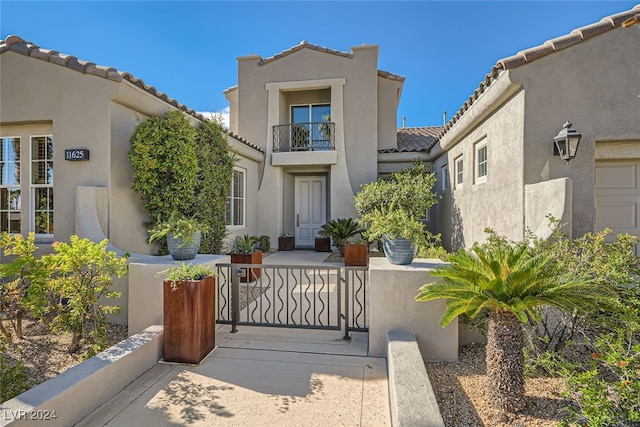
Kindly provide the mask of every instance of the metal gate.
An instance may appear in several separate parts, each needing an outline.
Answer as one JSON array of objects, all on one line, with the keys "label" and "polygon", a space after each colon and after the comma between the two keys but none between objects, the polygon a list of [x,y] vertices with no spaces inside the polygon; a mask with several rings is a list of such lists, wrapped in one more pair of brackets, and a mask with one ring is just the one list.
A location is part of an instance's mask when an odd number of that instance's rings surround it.
[{"label": "metal gate", "polygon": [[238,264],[218,264],[217,269],[218,276],[217,323],[232,324],[232,332],[237,331],[237,325],[245,325],[340,330],[344,330],[344,338],[348,340],[350,331],[368,331],[368,273],[366,267],[309,266],[290,265]]}]

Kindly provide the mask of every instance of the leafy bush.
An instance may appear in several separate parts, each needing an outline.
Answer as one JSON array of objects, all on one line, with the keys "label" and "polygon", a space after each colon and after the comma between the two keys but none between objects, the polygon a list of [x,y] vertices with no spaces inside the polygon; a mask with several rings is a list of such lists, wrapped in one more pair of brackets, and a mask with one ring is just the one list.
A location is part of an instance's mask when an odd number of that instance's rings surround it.
[{"label": "leafy bush", "polygon": [[105,328],[107,313],[118,313],[121,308],[117,306],[105,305],[100,301],[101,296],[110,299],[119,297],[121,293],[110,290],[113,276],[123,277],[128,269],[126,257],[118,258],[115,252],[106,250],[107,243],[106,239],[97,244],[88,239],[81,239],[77,236],[71,236],[70,243],[54,243],[55,254],[45,256],[55,267],[57,275],[50,283],[50,287],[63,298],[56,308],[56,315],[53,321],[54,331],[64,331],[72,333],[72,340],[68,348],[71,353],[77,351],[83,341],[91,346],[85,357],[90,357],[107,347]]},{"label": "leafy bush", "polygon": [[[34,233],[30,233],[26,239],[20,234],[11,235],[3,232],[0,238],[0,247],[6,257],[14,257],[12,261],[0,265],[0,313],[7,314],[18,339],[23,338],[22,319],[29,309],[41,306],[44,302],[39,299],[44,297],[44,284],[49,273],[45,264],[35,257],[36,246]],[[5,319],[0,319],[0,332],[7,339],[11,340],[11,334],[2,324]]]},{"label": "leafy bush", "polygon": [[165,276],[165,280],[171,282],[172,291],[176,291],[178,288],[178,282],[200,280],[206,277],[212,276],[216,277],[216,273],[210,268],[204,265],[199,265],[187,264],[183,262],[179,262],[177,266],[173,266],[158,273],[158,276]]},{"label": "leafy bush", "polygon": [[395,238],[408,238],[418,245],[419,251],[430,257],[446,258],[446,252],[440,245],[440,235],[433,235],[426,229],[420,219],[424,217],[427,210],[437,203],[437,197],[433,190],[436,179],[434,174],[421,162],[416,162],[409,168],[394,173],[387,177],[381,177],[375,182],[364,185],[355,197],[355,208],[361,216],[361,220],[367,227],[366,237],[371,241],[388,237]]},{"label": "leafy bush", "polygon": [[200,165],[195,193],[196,194],[195,217],[202,223],[208,224],[208,229],[203,231],[200,249],[200,253],[221,253],[223,241],[227,233],[226,226],[226,204],[231,184],[234,164],[236,160],[234,156],[229,153],[229,149],[225,135],[219,122],[215,121],[204,122],[197,130],[196,137],[196,150]]},{"label": "leafy bush", "polygon": [[[156,117],[145,120],[138,125],[130,140],[129,158],[133,169],[133,189],[139,193],[149,217],[146,225],[153,227],[165,221],[173,215],[186,218],[194,218],[201,223],[209,225],[203,232],[200,249],[200,253],[217,253],[221,250],[223,239],[226,235],[226,224],[225,211],[235,157],[229,154],[226,138],[220,124],[215,121],[203,122],[199,128],[192,127],[189,121],[180,111],[168,112],[165,117]],[[166,244],[161,242],[159,254],[167,254]]]},{"label": "leafy bush", "polygon": [[260,249],[264,252],[269,251],[271,248],[270,237],[267,235],[262,235],[258,238],[258,242]]},{"label": "leafy bush", "polygon": [[637,326],[633,329],[626,331],[620,330],[602,335],[592,345],[593,352],[591,364],[586,367],[575,364],[563,364],[560,373],[565,379],[569,388],[567,395],[577,402],[577,408],[570,407],[570,420],[594,426],[625,426],[640,425],[640,340],[640,330]]},{"label": "leafy bush", "polygon": [[248,235],[238,236],[230,242],[227,248],[227,253],[234,254],[250,254],[258,250],[257,246],[259,242],[259,237]]},{"label": "leafy bush", "polygon": [[28,376],[24,364],[20,361],[12,361],[8,356],[5,350],[7,343],[4,337],[0,336],[0,403],[8,400],[20,394],[28,389],[27,380]]},{"label": "leafy bush", "polygon": [[199,170],[198,159],[194,143],[196,131],[190,124],[184,114],[178,111],[170,111],[163,117],[154,117],[141,122],[136,128],[130,139],[130,149],[128,156],[133,168],[133,189],[138,192],[149,216],[149,225],[153,226],[170,217],[174,212],[189,217],[195,205],[195,192]]},{"label": "leafy bush", "polygon": [[156,225],[152,230],[149,230],[149,243],[150,243],[163,238],[170,234],[171,234],[177,239],[183,239],[180,248],[194,243],[196,232],[200,231],[204,233],[208,230],[208,226],[193,219],[181,218],[174,214],[168,220]]},{"label": "leafy bush", "polygon": [[355,198],[355,208],[362,217],[363,222],[366,222],[365,218],[367,214],[376,211],[401,210],[405,212],[410,216],[418,219],[424,217],[427,210],[437,203],[437,196],[432,190],[436,180],[435,176],[422,162],[416,162],[409,168],[396,172],[387,177],[381,177],[376,181],[362,186]]}]

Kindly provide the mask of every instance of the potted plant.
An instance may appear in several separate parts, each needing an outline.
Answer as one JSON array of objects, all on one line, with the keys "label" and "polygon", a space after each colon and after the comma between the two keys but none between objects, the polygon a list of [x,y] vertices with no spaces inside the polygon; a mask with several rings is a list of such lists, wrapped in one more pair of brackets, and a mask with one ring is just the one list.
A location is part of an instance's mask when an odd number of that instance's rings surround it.
[{"label": "potted plant", "polygon": [[281,251],[291,251],[294,249],[295,243],[295,238],[293,234],[288,232],[287,232],[278,238],[278,250]]},{"label": "potted plant", "polygon": [[333,240],[333,245],[338,248],[340,255],[344,257],[344,245],[348,238],[358,235],[365,230],[359,225],[358,221],[352,218],[340,218],[338,219],[334,219],[321,226],[320,235],[332,238]]},{"label": "potted plant", "polygon": [[345,266],[368,266],[368,245],[365,240],[361,237],[352,237],[346,240],[344,247],[344,262]]},{"label": "potted plant", "polygon": [[270,237],[267,235],[262,235],[257,239],[259,248],[263,253],[271,250]]},{"label": "potted plant", "polygon": [[426,247],[427,243],[427,236],[424,228],[424,224],[412,217],[406,211],[395,209],[397,210],[377,211],[367,214],[367,221],[369,225],[366,234],[369,241],[373,241],[378,239],[382,240],[385,255],[390,263],[400,265],[406,265],[411,263],[416,254],[418,247]]},{"label": "potted plant", "polygon": [[330,252],[330,238],[327,236],[321,235],[319,235],[315,237],[315,252]]},{"label": "potted plant", "polygon": [[149,231],[149,244],[166,237],[167,244],[169,252],[173,259],[178,260],[190,260],[195,258],[199,250],[202,232],[206,230],[206,225],[201,223],[194,219],[182,217],[174,214],[168,220],[157,225]]},{"label": "potted plant", "polygon": [[163,289],[163,323],[164,327],[163,348],[164,360],[168,362],[199,364],[215,348],[215,271],[205,266],[180,263],[163,271],[158,274],[164,276]]},{"label": "potted plant", "polygon": [[362,186],[362,190],[355,195],[355,208],[361,216],[362,222],[368,225],[367,236],[370,242],[381,238],[388,261],[394,264],[410,264],[415,254],[418,246],[423,247],[433,236],[426,230],[420,219],[425,217],[425,212],[438,202],[436,196],[432,189],[436,179],[434,174],[422,163],[416,162],[409,168],[394,173],[387,177],[381,177],[376,181]]},{"label": "potted plant", "polygon": [[[248,235],[243,236],[237,236],[231,243],[228,248],[228,252],[231,258],[231,263],[240,264],[262,264],[262,252],[259,248],[259,237]],[[245,271],[240,281],[247,283],[257,280],[260,276],[260,268],[252,268],[249,272]]]}]

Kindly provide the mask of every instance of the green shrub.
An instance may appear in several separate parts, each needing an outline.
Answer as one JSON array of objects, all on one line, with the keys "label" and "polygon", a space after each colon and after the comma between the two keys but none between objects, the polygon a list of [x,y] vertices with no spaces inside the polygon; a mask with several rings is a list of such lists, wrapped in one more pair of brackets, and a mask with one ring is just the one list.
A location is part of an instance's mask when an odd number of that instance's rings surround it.
[{"label": "green shrub", "polygon": [[355,195],[355,208],[360,215],[361,222],[367,226],[366,236],[369,241],[386,238],[404,238],[411,239],[417,245],[423,256],[445,258],[446,251],[439,244],[440,236],[431,234],[420,220],[425,217],[426,211],[437,203],[437,197],[433,190],[433,186],[436,181],[435,175],[421,162],[416,162],[409,168],[396,172],[387,177],[381,177],[376,181],[362,186],[361,190]]},{"label": "green shrub", "polygon": [[213,276],[215,278],[216,274],[212,268],[199,264],[187,264],[183,262],[179,262],[177,266],[173,266],[158,273],[158,276],[164,276],[166,281],[171,282],[172,291],[176,291],[178,288],[178,282],[185,281],[194,281],[201,280],[206,277]]},{"label": "green shrub", "polygon": [[[153,227],[176,213],[189,218],[194,210],[196,198],[196,188],[199,170],[195,141],[196,130],[192,127],[188,119],[180,111],[170,111],[165,116],[149,118],[138,125],[131,137],[128,156],[133,168],[133,188],[139,195],[149,216],[148,226]],[[163,252],[167,252],[165,244]]]},{"label": "green shrub", "polygon": [[44,284],[48,276],[49,272],[45,264],[35,257],[36,246],[34,233],[29,233],[27,240],[20,234],[13,235],[3,232],[0,238],[0,248],[5,256],[13,260],[0,265],[0,313],[7,315],[8,319],[0,319],[0,333],[7,339],[11,340],[11,333],[3,325],[3,321],[8,320],[19,339],[23,338],[22,323],[23,318],[31,308],[39,314],[46,301],[44,301]]},{"label": "green shrub", "polygon": [[0,335],[0,403],[8,400],[20,394],[29,388],[27,381],[28,376],[24,365],[20,360],[14,361],[9,358],[5,350],[6,350],[7,341]]},{"label": "green shrub", "polygon": [[381,177],[376,181],[362,186],[355,198],[355,208],[362,217],[373,211],[404,210],[408,215],[417,219],[424,217],[427,210],[437,203],[437,196],[432,190],[436,180],[435,175],[427,169],[424,163],[416,162],[409,168],[393,173],[387,177]]},{"label": "green shrub", "polygon": [[208,229],[203,232],[200,249],[200,253],[221,253],[223,241],[227,233],[226,226],[226,204],[231,184],[234,164],[236,160],[234,156],[230,154],[226,137],[220,124],[216,121],[209,121],[204,123],[197,129],[196,138],[196,150],[199,162],[198,184],[195,189],[196,199],[195,211],[193,213],[200,222],[208,225]]},{"label": "green shrub", "polygon": [[[529,325],[528,330],[530,337],[527,362],[529,372],[541,368],[552,375],[563,377],[568,388],[567,396],[575,403],[567,409],[569,414],[564,423],[594,426],[640,426],[640,317],[639,259],[635,255],[635,248],[639,241],[638,237],[626,234],[619,234],[613,239],[608,229],[569,240],[557,218],[548,217],[554,230],[552,240],[544,240],[528,235],[526,244],[530,247],[532,254],[541,254],[550,258],[547,267],[552,274],[587,275],[594,287],[604,294],[612,292],[617,296],[617,308],[615,313],[601,307],[584,314],[555,312],[545,306],[542,310],[539,326]],[[503,246],[511,244],[507,239],[488,229],[489,237],[486,245]],[[590,361],[576,360],[575,354],[591,354]]]},{"label": "green shrub", "polygon": [[180,248],[194,243],[196,234],[199,231],[203,233],[208,230],[208,226],[193,219],[183,218],[173,214],[168,220],[156,225],[152,230],[149,230],[149,243],[160,240],[171,234],[177,239],[183,239]]},{"label": "green shrub", "polygon": [[230,254],[251,254],[257,250],[257,246],[259,242],[259,238],[257,236],[247,235],[241,236],[236,236],[236,238],[231,241],[225,251]]},{"label": "green shrub", "polygon": [[110,299],[119,297],[121,293],[110,290],[113,276],[122,277],[127,273],[127,261],[125,257],[118,258],[115,252],[106,250],[107,240],[95,243],[88,239],[81,239],[77,236],[71,236],[70,243],[54,243],[55,254],[44,256],[54,265],[57,276],[50,283],[51,288],[62,297],[56,309],[56,315],[53,321],[54,331],[63,331],[72,333],[72,340],[68,348],[69,352],[76,352],[83,343],[89,344],[89,350],[82,357],[90,357],[107,347],[105,327],[107,322],[106,313],[118,313],[121,308],[117,306],[105,305],[100,301],[101,296]]},{"label": "green shrub", "polygon": [[[216,121],[203,122],[198,128],[192,127],[189,121],[181,112],[173,111],[162,117],[156,117],[145,120],[138,125],[130,140],[129,158],[133,169],[133,189],[139,193],[149,217],[146,225],[152,228],[174,215],[185,218],[192,218],[207,226],[202,235],[200,253],[219,253],[226,233],[226,220],[225,216],[227,199],[230,188],[235,157],[229,153],[225,135],[220,124]],[[160,242],[159,254],[167,254],[166,242]]]},{"label": "green shrub", "polygon": [[592,343],[592,361],[586,366],[566,363],[560,365],[559,373],[565,378],[569,391],[565,394],[577,403],[575,407],[570,407],[568,421],[595,426],[640,426],[640,330],[636,327],[626,331],[620,330],[602,335]]},{"label": "green shrub", "polygon": [[271,245],[270,238],[268,235],[263,235],[258,238],[258,243],[260,247],[260,249],[264,252],[268,251],[271,249]]}]

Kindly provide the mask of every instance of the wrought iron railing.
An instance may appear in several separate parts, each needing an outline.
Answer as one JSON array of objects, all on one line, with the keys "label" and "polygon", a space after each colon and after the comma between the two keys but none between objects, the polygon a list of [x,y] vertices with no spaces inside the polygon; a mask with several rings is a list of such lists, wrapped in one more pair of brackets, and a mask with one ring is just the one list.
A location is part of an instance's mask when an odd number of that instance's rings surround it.
[{"label": "wrought iron railing", "polygon": [[[367,268],[343,268],[332,266],[303,266],[248,264],[217,264],[218,279],[217,323],[232,324],[232,332],[237,331],[237,325],[271,326],[320,329],[344,330],[346,339],[349,339],[349,331],[368,331],[367,294]],[[248,283],[241,279],[251,274]]]},{"label": "wrought iron railing", "polygon": [[309,123],[302,123],[279,125],[273,126],[273,152],[279,152],[304,151],[323,151],[335,149],[334,137],[335,125],[333,122],[313,122]]}]

